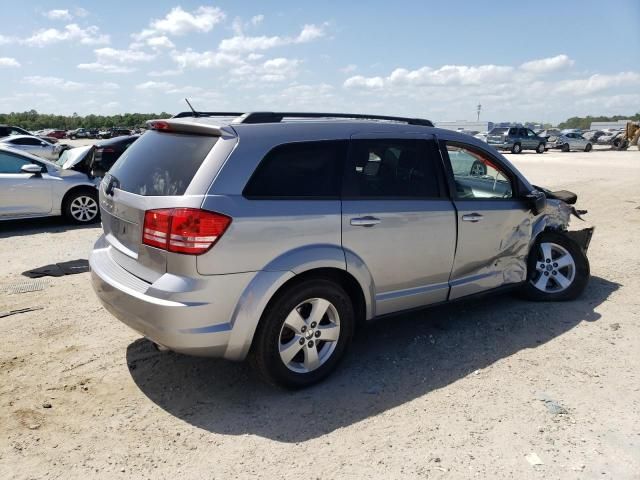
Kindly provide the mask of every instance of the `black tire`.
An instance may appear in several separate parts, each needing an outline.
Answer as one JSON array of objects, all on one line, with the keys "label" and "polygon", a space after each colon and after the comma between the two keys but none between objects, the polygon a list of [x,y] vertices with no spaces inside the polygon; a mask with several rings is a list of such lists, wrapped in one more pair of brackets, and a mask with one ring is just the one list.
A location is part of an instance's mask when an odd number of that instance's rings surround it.
[{"label": "black tire", "polygon": [[478,160],[475,160],[472,164],[470,171],[470,175],[475,176],[483,176],[487,174],[487,166],[482,162]]},{"label": "black tire", "polygon": [[[526,283],[522,287],[521,291],[524,297],[530,300],[537,301],[566,301],[575,299],[582,294],[588,283],[590,275],[590,265],[585,253],[579,245],[570,238],[564,234],[556,232],[544,232],[539,235],[534,244],[529,255],[527,270],[528,274]],[[541,256],[540,244],[549,243],[557,245],[565,249],[572,258],[575,266],[575,271],[572,282],[564,289],[556,292],[546,291],[542,291],[534,286],[534,282],[543,274],[536,269],[536,264],[544,265],[545,261]],[[548,278],[554,278],[549,272],[545,272]]]},{"label": "black tire", "polygon": [[545,145],[544,143],[540,143],[537,147],[536,149],[536,153],[541,154],[545,152],[546,150]]},{"label": "black tire", "polygon": [[592,149],[592,144],[590,143],[588,143],[585,147],[584,151],[586,152],[590,152]]},{"label": "black tire", "polygon": [[519,154],[522,152],[522,148],[520,143],[516,143],[512,146],[511,151],[511,153],[518,154]]},{"label": "black tire", "polygon": [[570,145],[568,144],[564,144],[562,147],[562,152],[569,152],[570,150]]},{"label": "black tire", "polygon": [[[349,296],[342,287],[332,281],[321,279],[311,279],[293,285],[277,295],[270,303],[263,315],[255,333],[251,354],[251,361],[262,378],[269,383],[291,389],[303,388],[319,382],[329,375],[339,364],[351,342],[354,333],[355,319],[353,304]],[[339,317],[340,333],[335,347],[330,355],[319,367],[309,372],[301,373],[293,371],[284,363],[280,356],[279,347],[285,319],[296,307],[309,299],[326,299],[335,307]]]},{"label": "black tire", "polygon": [[[64,217],[70,222],[76,224],[90,224],[99,221],[100,217],[100,213],[98,205],[98,195],[97,191],[86,188],[77,189],[66,196],[63,201],[62,210]],[[95,207],[95,215],[82,215],[78,214],[77,205],[78,202],[83,203],[88,201],[92,208],[86,210],[93,212]],[[90,204],[89,199],[94,202]]]}]

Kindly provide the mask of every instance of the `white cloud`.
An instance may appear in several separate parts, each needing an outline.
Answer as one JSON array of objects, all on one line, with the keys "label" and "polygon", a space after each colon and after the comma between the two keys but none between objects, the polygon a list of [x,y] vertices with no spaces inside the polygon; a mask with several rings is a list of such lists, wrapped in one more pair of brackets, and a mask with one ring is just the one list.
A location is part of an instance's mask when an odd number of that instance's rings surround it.
[{"label": "white cloud", "polygon": [[562,54],[552,57],[534,60],[523,63],[520,67],[523,70],[533,73],[538,74],[552,72],[568,68],[574,65],[574,61],[564,54]]},{"label": "white cloud", "polygon": [[179,6],[172,9],[164,18],[152,20],[149,27],[136,34],[132,34],[133,38],[138,41],[144,40],[150,37],[166,35],[180,36],[192,32],[205,33],[211,31],[213,27],[225,19],[225,15],[223,11],[217,7],[201,6],[191,12],[185,11]]},{"label": "white cloud", "polygon": [[358,68],[357,65],[353,64],[350,64],[340,69],[341,72],[346,73],[346,74],[355,72]]},{"label": "white cloud", "polygon": [[156,71],[151,71],[146,75],[153,77],[158,77],[175,76],[183,74],[183,71],[180,69],[168,69],[164,70]]},{"label": "white cloud", "polygon": [[82,63],[77,65],[78,69],[91,71],[95,72],[112,73],[131,73],[137,70],[134,68],[121,65],[107,64],[96,62],[92,62],[90,63]]},{"label": "white cloud", "polygon": [[132,50],[116,49],[110,47],[106,47],[93,50],[99,63],[129,63],[148,62],[154,59],[156,55],[137,50]]},{"label": "white cloud", "polygon": [[220,41],[219,50],[229,52],[251,52],[261,50],[265,50],[281,46],[293,44],[306,43],[317,39],[325,35],[324,29],[326,24],[319,26],[310,24],[304,25],[300,33],[294,37],[270,36],[251,36],[239,35]]},{"label": "white cloud", "polygon": [[0,57],[0,68],[13,68],[20,67],[21,65],[16,59],[9,57]]},{"label": "white cloud", "polygon": [[78,90],[86,87],[86,84],[78,82],[66,80],[57,77],[49,76],[27,76],[23,78],[25,83],[40,87],[55,88],[63,90]]},{"label": "white cloud", "polygon": [[166,82],[147,81],[143,83],[138,84],[135,88],[139,90],[165,90],[163,91],[170,90],[176,87],[172,83]]},{"label": "white cloud", "polygon": [[251,25],[256,26],[257,26],[262,23],[264,19],[264,15],[260,14],[252,17],[250,21]]},{"label": "white cloud", "polygon": [[278,92],[261,94],[258,98],[260,102],[266,109],[283,110],[283,109],[296,111],[297,110],[335,111],[344,108],[344,100],[335,95],[335,91],[334,87],[325,83],[313,85],[299,84],[288,85]]},{"label": "white cloud", "polygon": [[67,9],[54,9],[43,13],[43,15],[52,20],[71,20],[73,17]]},{"label": "white cloud", "polygon": [[13,37],[2,35],[0,33],[0,45],[6,45],[14,43],[15,43],[19,40],[15,37]]},{"label": "white cloud", "polygon": [[260,86],[265,83],[282,82],[296,77],[298,73],[299,59],[278,58],[270,59],[264,62],[256,64],[245,62],[241,65],[230,70],[229,73],[237,79],[242,79],[244,87],[250,88]]},{"label": "white cloud", "polygon": [[237,55],[220,52],[209,51],[197,52],[190,49],[181,52],[175,51],[171,52],[171,57],[181,69],[190,67],[193,68],[207,68],[229,66],[243,64],[242,60]]},{"label": "white cloud", "polygon": [[633,87],[640,90],[640,73],[634,72],[622,72],[613,75],[601,74],[595,74],[583,79],[567,80],[559,82],[554,90],[558,93],[572,93],[575,95],[587,95],[611,88],[626,87]]},{"label": "white cloud", "polygon": [[151,37],[146,40],[146,44],[151,47],[158,48],[170,48],[168,49],[175,48],[174,43],[166,36],[157,36],[155,37]]},{"label": "white cloud", "polygon": [[74,13],[77,18],[78,17],[83,18],[89,15],[89,11],[81,7],[79,7],[74,10]]},{"label": "white cloud", "polygon": [[76,24],[68,24],[61,30],[53,28],[40,30],[35,33],[23,41],[26,45],[30,46],[43,47],[49,45],[66,41],[73,41],[78,42],[84,45],[92,45],[107,44],[111,41],[109,35],[99,33],[100,29],[96,26],[81,27]]}]

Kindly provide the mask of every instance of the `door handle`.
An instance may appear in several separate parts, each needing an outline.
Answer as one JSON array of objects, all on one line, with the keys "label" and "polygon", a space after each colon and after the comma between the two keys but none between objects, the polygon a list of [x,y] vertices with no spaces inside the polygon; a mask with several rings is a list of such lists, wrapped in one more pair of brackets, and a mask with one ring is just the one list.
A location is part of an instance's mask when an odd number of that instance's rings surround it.
[{"label": "door handle", "polygon": [[462,220],[471,222],[475,223],[483,219],[483,215],[477,213],[473,213],[471,214],[467,214],[462,216]]},{"label": "door handle", "polygon": [[371,227],[380,223],[382,221],[376,217],[370,216],[363,216],[365,217],[352,218],[349,223],[353,226]]}]

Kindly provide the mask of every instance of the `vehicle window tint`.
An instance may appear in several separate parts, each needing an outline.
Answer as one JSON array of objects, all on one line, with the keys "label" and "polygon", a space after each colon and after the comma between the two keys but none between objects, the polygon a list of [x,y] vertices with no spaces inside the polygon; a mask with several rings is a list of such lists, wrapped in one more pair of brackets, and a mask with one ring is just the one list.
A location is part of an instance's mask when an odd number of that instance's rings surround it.
[{"label": "vehicle window tint", "polygon": [[438,177],[435,165],[437,150],[434,143],[421,140],[356,140],[352,141],[348,170],[348,185],[346,191],[346,196],[353,197],[439,197],[440,193]]},{"label": "vehicle window tint", "polygon": [[338,197],[340,193],[341,178],[347,146],[347,141],[322,141],[320,142],[304,142],[281,145],[271,150],[262,161],[250,180],[243,193],[246,197]]},{"label": "vehicle window tint", "polygon": [[472,147],[447,142],[447,149],[453,172],[457,199],[466,199],[513,198],[513,189],[508,176],[488,155]]},{"label": "vehicle window tint", "polygon": [[0,173],[21,173],[21,167],[30,163],[30,162],[25,159],[22,159],[18,157],[4,152],[0,152]]},{"label": "vehicle window tint", "polygon": [[150,131],[142,136],[128,148],[109,171],[117,180],[119,189],[132,193],[145,196],[160,196],[183,195],[204,160],[216,142],[219,137],[211,136],[201,136],[173,133]]}]

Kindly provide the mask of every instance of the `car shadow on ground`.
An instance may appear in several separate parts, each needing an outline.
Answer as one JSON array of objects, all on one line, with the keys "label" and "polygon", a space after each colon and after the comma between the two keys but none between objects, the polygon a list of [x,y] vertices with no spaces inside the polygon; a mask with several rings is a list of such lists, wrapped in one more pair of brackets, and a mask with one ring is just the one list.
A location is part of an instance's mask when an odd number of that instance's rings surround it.
[{"label": "car shadow on ground", "polygon": [[531,303],[506,295],[443,306],[372,322],[359,331],[349,354],[337,372],[320,384],[302,391],[290,392],[263,384],[253,372],[248,362],[238,363],[157,352],[149,341],[140,338],[127,347],[127,361],[133,380],[148,398],[169,413],[195,426],[211,432],[235,435],[250,434],[285,442],[304,441],[350,425],[425,395],[524,349],[533,348],[552,340],[585,321],[590,322],[601,318],[595,310],[621,285],[593,276],[588,288],[579,300],[565,303]]},{"label": "car shadow on ground", "polygon": [[100,228],[100,223],[98,222],[87,225],[79,225],[73,224],[64,218],[58,216],[56,217],[35,218],[6,221],[0,221],[0,239],[13,237],[33,235],[35,233],[40,233],[44,232],[51,233],[58,233],[73,230]]}]

